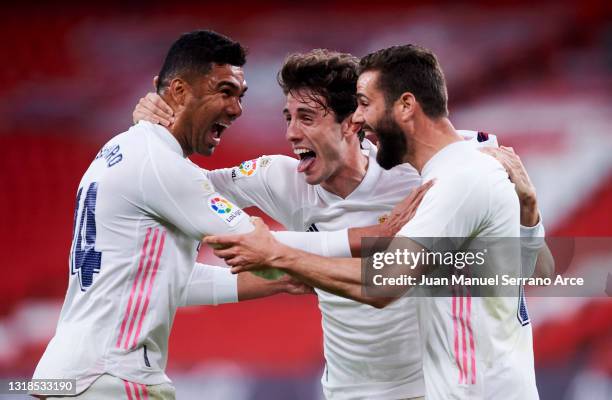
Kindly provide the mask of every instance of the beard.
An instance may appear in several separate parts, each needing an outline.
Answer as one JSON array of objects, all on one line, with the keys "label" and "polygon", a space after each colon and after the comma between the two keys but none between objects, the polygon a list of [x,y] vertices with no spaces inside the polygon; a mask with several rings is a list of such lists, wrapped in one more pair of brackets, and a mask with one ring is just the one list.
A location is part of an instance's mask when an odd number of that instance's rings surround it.
[{"label": "beard", "polygon": [[376,160],[381,167],[388,170],[405,162],[405,155],[412,153],[413,147],[411,143],[409,144],[401,128],[392,117],[390,112],[386,112],[379,122],[372,127],[378,138],[378,144],[379,148]]}]

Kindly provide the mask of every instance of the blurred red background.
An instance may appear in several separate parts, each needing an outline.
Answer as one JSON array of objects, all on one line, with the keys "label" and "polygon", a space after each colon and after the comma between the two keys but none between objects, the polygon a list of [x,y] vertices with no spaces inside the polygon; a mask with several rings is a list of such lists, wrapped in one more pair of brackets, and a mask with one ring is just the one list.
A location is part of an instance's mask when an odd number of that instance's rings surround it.
[{"label": "blurred red background", "polygon": [[[290,7],[281,2],[183,3],[112,3],[100,10],[86,4],[60,5],[14,5],[5,9],[0,29],[4,58],[0,72],[0,171],[2,219],[0,241],[4,277],[0,282],[0,376],[29,376],[52,334],[67,285],[67,264],[75,193],[79,180],[103,142],[130,127],[132,106],[148,91],[170,44],[183,32],[199,28],[210,28],[235,38],[251,49],[245,70],[249,87],[243,116],[224,136],[222,145],[211,159],[193,158],[205,168],[227,167],[262,154],[288,153],[280,110],[284,100],[274,78],[286,54],[322,46],[359,55],[389,45],[413,42],[432,49],[439,56],[449,84],[451,118],[457,128],[494,132],[503,144],[512,145],[521,156],[536,186],[548,236],[612,236],[612,6],[607,1],[531,2],[525,1],[409,3],[308,2]],[[184,398],[199,398],[193,381],[214,391],[212,398],[250,399],[277,398],[307,399],[320,397],[317,380],[323,363],[320,318],[315,297],[280,296],[246,303],[180,310],[171,337],[169,370]],[[597,399],[612,395],[612,302],[606,297],[585,298],[534,298],[531,307],[540,393],[543,399]],[[584,264],[611,268],[612,248]],[[274,398],[267,387],[272,383],[281,389]]]}]

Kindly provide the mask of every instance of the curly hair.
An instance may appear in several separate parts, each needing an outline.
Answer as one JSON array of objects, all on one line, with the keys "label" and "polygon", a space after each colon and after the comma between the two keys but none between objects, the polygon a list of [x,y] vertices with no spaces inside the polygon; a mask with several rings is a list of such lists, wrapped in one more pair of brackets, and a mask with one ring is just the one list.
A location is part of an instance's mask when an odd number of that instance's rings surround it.
[{"label": "curly hair", "polygon": [[282,67],[277,76],[277,80],[285,95],[290,93],[295,96],[297,91],[304,89],[310,90],[307,99],[316,102],[327,112],[331,110],[334,114],[336,122],[341,122],[356,110],[357,106],[356,94],[357,72],[359,64],[359,59],[351,54],[338,52],[325,49],[315,49],[306,53],[298,53],[290,54],[285,60]]}]

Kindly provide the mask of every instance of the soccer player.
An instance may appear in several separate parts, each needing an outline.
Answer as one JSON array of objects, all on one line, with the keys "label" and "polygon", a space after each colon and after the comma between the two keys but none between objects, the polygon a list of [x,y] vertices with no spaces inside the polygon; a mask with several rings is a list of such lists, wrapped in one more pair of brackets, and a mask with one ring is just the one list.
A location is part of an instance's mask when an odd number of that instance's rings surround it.
[{"label": "soccer player", "polygon": [[[98,153],[81,180],[76,197],[73,240],[70,256],[69,286],[56,331],[34,373],[34,379],[76,379],[76,397],[86,399],[174,399],[174,389],[164,371],[167,360],[167,342],[176,308],[181,305],[208,304],[248,299],[281,292],[302,293],[306,289],[289,278],[268,282],[249,273],[232,279],[227,269],[194,265],[198,246],[205,235],[214,234],[248,232],[253,228],[246,214],[216,191],[201,169],[185,158],[192,153],[210,156],[219,143],[222,132],[242,113],[241,98],[246,90],[244,75],[245,51],[239,43],[211,31],[195,31],[182,36],[170,47],[159,76],[158,91],[176,111],[176,122],[170,130],[144,121],[111,139]],[[343,255],[348,247],[345,230],[340,232]],[[325,233],[320,241],[329,250],[329,234]],[[311,238],[311,246],[317,239],[310,234],[300,233]]]},{"label": "soccer player", "polygon": [[[351,118],[356,106],[356,90],[358,59],[350,55],[323,50],[316,50],[305,54],[294,54],[288,57],[279,74],[279,81],[287,98],[283,114],[287,121],[286,137],[300,159],[277,155],[246,161],[234,168],[208,171],[207,175],[217,189],[241,207],[257,206],[290,230],[317,232],[372,225],[380,231],[370,230],[366,234],[374,236],[393,235],[401,226],[394,225],[389,215],[395,206],[422,182],[420,178],[408,165],[394,171],[385,171],[376,164],[376,148],[365,139],[361,148],[360,125],[352,123]],[[418,342],[416,309],[411,298],[405,298],[386,309],[381,310],[322,291],[317,291],[323,326],[326,367],[321,380],[326,397],[332,399],[376,398],[381,399],[413,398],[422,396],[424,392],[419,349],[403,345]],[[160,113],[160,108],[166,106],[157,97],[148,95],[135,110],[135,118],[170,119],[171,115],[157,115],[146,111]]]},{"label": "soccer player", "polygon": [[[362,59],[357,87],[358,108],[353,116],[353,122],[359,123],[376,134],[379,140],[377,162],[384,168],[392,171],[403,163],[411,163],[425,180],[437,179],[425,196],[415,215],[400,231],[397,236],[407,238],[450,237],[467,239],[456,244],[457,248],[467,245],[468,238],[491,237],[519,237],[521,211],[516,192],[503,167],[493,158],[478,151],[455,130],[448,118],[446,85],[442,71],[433,53],[416,45],[394,46],[372,53]],[[531,329],[522,292],[517,297],[475,298],[465,294],[448,297],[419,298],[417,303],[425,384],[425,399],[538,399],[534,373]],[[214,251],[238,272],[268,267],[279,268],[320,289],[378,307],[393,305],[394,297],[371,297],[362,289],[361,259],[328,258],[306,253],[280,244],[267,233],[265,224],[257,220],[255,231],[249,234],[206,238],[209,243],[227,248]],[[523,213],[526,218],[539,219],[537,207]],[[405,239],[415,252],[427,245]],[[409,271],[415,278],[422,274],[423,268],[417,267]],[[401,245],[394,242],[388,250],[398,249]],[[528,201],[521,199],[524,204],[536,202],[534,197]]]},{"label": "soccer player", "polygon": [[[208,176],[219,191],[243,207],[255,205],[291,230],[323,231],[373,224],[399,212],[413,213],[415,207],[398,208],[392,213],[393,206],[402,201],[410,191],[421,184],[421,178],[408,163],[388,171],[376,164],[377,149],[367,139],[360,144],[361,123],[352,122],[352,115],[357,106],[355,90],[358,60],[351,55],[323,50],[315,50],[305,54],[294,54],[288,57],[279,74],[279,82],[287,98],[284,114],[288,124],[286,136],[298,159],[282,156],[266,156],[244,162],[236,168],[208,171]],[[381,310],[317,289],[322,319],[326,365],[322,380],[325,395],[331,399],[354,399],[358,398],[401,399],[419,397],[424,394],[415,300],[407,296]],[[155,95],[148,94],[135,109],[134,117],[171,124],[172,110]],[[491,144],[482,134],[464,132],[472,138],[469,145]],[[397,232],[391,224],[384,232],[370,232],[363,235],[378,236]]]}]

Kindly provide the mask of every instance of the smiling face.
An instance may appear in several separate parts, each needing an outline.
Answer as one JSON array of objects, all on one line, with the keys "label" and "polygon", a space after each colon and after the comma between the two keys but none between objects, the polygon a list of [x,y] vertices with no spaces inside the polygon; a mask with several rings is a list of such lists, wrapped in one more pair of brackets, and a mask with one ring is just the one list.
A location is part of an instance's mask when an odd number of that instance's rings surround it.
[{"label": "smiling face", "polygon": [[377,161],[380,166],[386,169],[389,169],[404,162],[412,147],[408,141],[401,128],[393,117],[393,106],[387,104],[383,93],[378,86],[379,71],[366,71],[359,76],[357,84],[357,99],[358,105],[353,117],[353,122],[361,124],[367,135],[374,134],[377,139],[379,149],[377,155]]},{"label": "smiling face", "polygon": [[243,68],[226,64],[220,65],[214,63],[210,71],[205,75],[192,80],[193,84],[185,84],[183,104],[177,112],[175,125],[182,133],[181,145],[186,155],[193,153],[209,156],[213,153],[215,148],[220,142],[221,135],[226,128],[230,126],[232,122],[242,114],[241,100],[247,88]]},{"label": "smiling face", "polygon": [[325,105],[325,100],[320,96],[307,89],[303,89],[288,93],[286,106],[283,111],[287,124],[286,138],[291,143],[294,153],[300,160],[296,172],[303,173],[308,184],[315,185],[323,182],[338,173],[343,166],[342,160],[347,153],[347,142],[344,138],[342,131],[342,123],[337,122],[333,111],[325,109],[319,102]]}]

